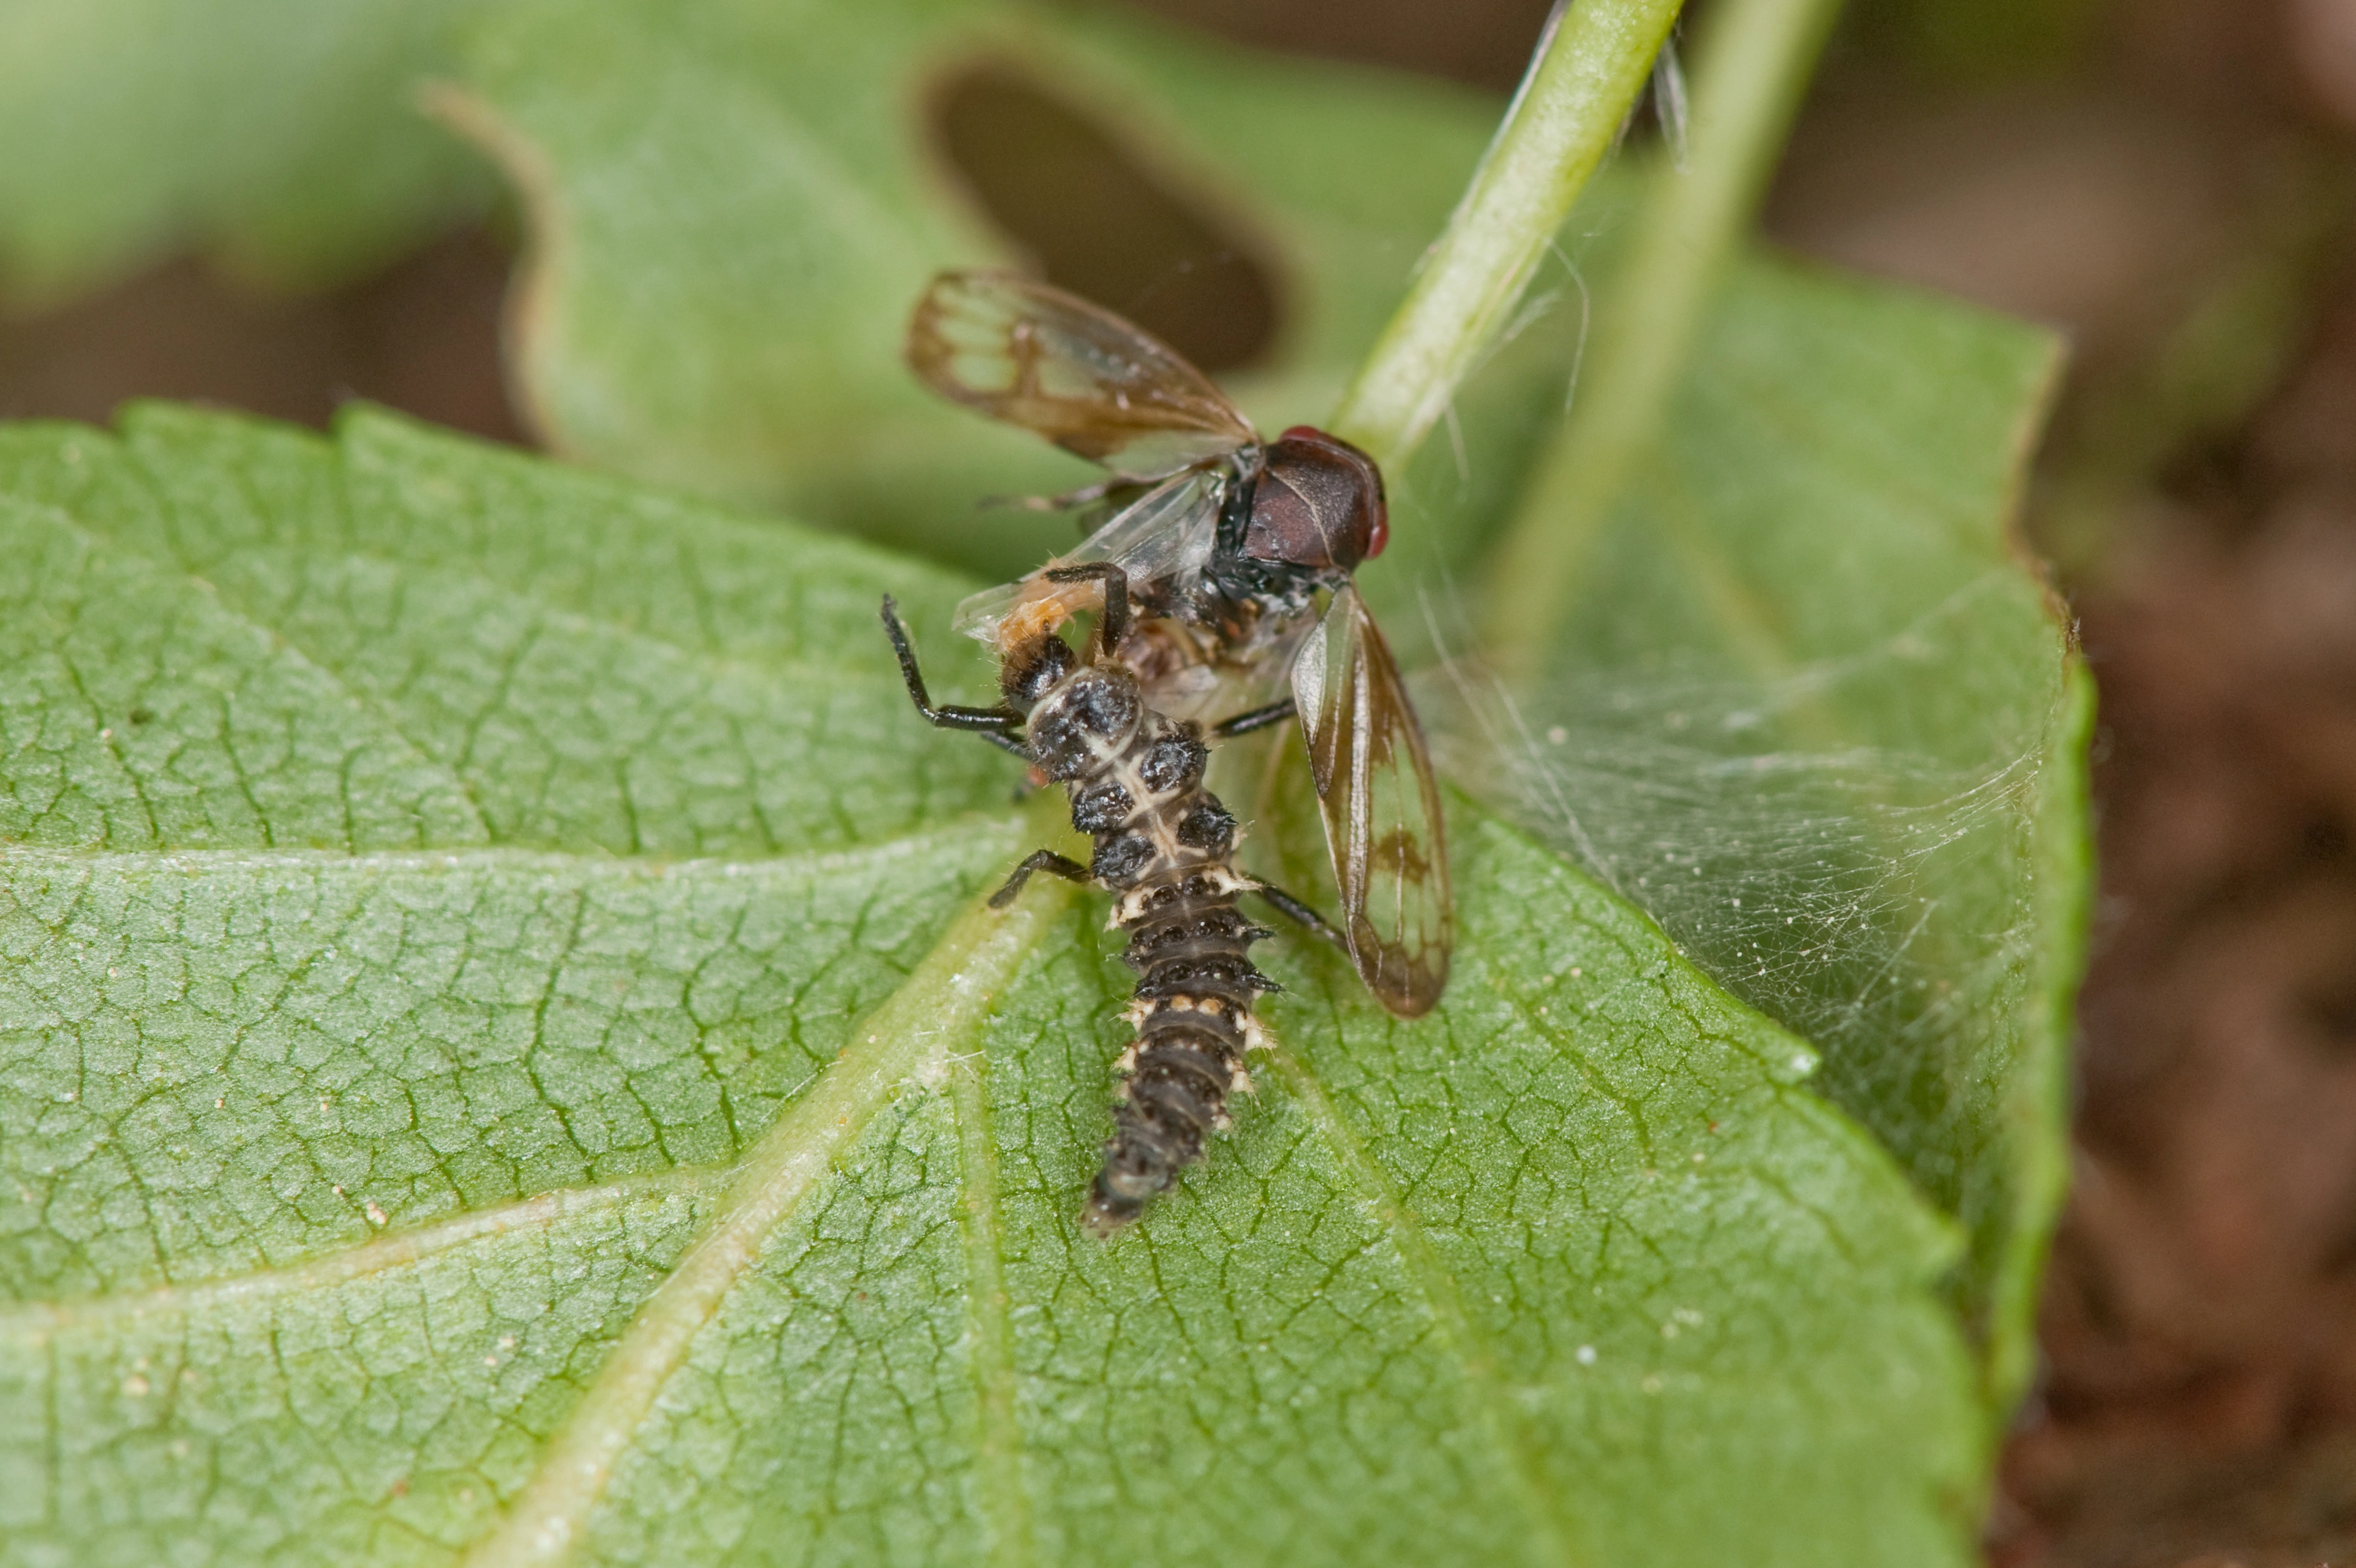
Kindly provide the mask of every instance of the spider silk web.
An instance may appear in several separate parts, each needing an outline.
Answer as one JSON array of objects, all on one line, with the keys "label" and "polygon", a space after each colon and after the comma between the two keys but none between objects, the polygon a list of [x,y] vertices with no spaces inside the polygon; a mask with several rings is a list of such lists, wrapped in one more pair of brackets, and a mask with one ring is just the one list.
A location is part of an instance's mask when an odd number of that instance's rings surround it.
[{"label": "spider silk web", "polygon": [[[1930,1196],[1963,1221],[1974,1245],[1956,1285],[1970,1318],[1979,1321],[2019,1231],[2021,1098],[2039,1090],[2033,1064],[2043,927],[2032,866],[2042,766],[2059,688],[1955,668],[1955,656],[2026,608],[2017,575],[1988,571],[1916,619],[1840,656],[1743,668],[1709,647],[1673,646],[1629,658],[1565,657],[1518,702],[1474,660],[1451,659],[1416,682],[1442,772],[1646,911],[1706,973],[1812,1043],[1821,1058],[1812,1086],[1875,1132]],[[1967,694],[1934,707],[1982,707],[1976,723],[1922,726],[1905,692],[1954,680]]]}]

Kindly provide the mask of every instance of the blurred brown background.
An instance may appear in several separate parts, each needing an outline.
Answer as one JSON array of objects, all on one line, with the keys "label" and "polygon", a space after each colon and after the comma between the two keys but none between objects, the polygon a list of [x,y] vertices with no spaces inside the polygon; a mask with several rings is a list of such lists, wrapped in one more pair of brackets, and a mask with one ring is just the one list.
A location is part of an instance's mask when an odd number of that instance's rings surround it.
[{"label": "blurred brown background", "polygon": [[[1855,0],[1832,47],[1770,204],[1770,235],[1795,251],[1959,293],[2064,329],[2076,353],[2026,524],[2075,605],[2105,705],[2097,767],[2103,868],[2094,965],[2084,997],[2076,1181],[2041,1310],[2046,1371],[2008,1445],[1987,1541],[2006,1568],[2356,1563],[2356,0]],[[342,400],[362,396],[498,440],[529,442],[500,383],[498,322],[509,251],[497,224],[445,236],[374,278],[319,298],[264,298],[177,261],[46,316],[0,321],[0,416],[102,419],[130,396],[194,398],[320,425]],[[983,197],[1065,282],[1118,299],[1122,257],[1072,215],[1109,212],[1161,264],[1199,252],[1202,274],[1150,322],[1214,365],[1248,360],[1277,308],[1265,278],[1124,165],[1115,146],[1062,111],[983,83],[936,104],[936,128]],[[1142,0],[1151,10],[1269,47],[1410,67],[1508,90],[1544,17],[1541,0]]]}]

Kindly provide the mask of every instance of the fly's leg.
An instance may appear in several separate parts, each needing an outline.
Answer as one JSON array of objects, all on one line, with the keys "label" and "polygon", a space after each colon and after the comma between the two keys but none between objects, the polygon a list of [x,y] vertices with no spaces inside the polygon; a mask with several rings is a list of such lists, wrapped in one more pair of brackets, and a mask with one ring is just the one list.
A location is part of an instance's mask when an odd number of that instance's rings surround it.
[{"label": "fly's leg", "polygon": [[1226,740],[1280,723],[1294,716],[1297,710],[1295,699],[1289,697],[1260,708],[1236,714],[1210,727],[1208,733],[1213,740]]},{"label": "fly's leg", "polygon": [[1098,634],[1100,651],[1108,656],[1126,635],[1132,617],[1126,571],[1111,562],[1093,561],[1047,569],[1044,575],[1048,581],[1058,582],[1102,580],[1104,608]]},{"label": "fly's leg", "polygon": [[991,907],[1002,909],[1012,904],[1034,872],[1045,872],[1075,882],[1085,883],[1094,879],[1089,869],[1055,851],[1041,849],[1031,855],[1012,872],[1008,880],[988,901]]},{"label": "fly's leg", "polygon": [[984,508],[1013,508],[1037,512],[1067,511],[1092,505],[1108,497],[1117,489],[1134,485],[1135,481],[1115,476],[1054,496],[1017,496],[987,497],[978,504]]},{"label": "fly's leg", "polygon": [[978,733],[992,743],[1018,756],[1029,757],[1021,730],[1022,717],[1004,706],[987,709],[951,705],[936,707],[931,702],[905,629],[898,618],[894,603],[888,594],[883,599],[882,620],[895,653],[912,701],[922,718],[936,727]]},{"label": "fly's leg", "polygon": [[1349,951],[1348,939],[1303,900],[1261,881],[1254,889],[1258,895],[1282,914],[1301,924],[1312,934],[1332,944],[1345,953]]}]

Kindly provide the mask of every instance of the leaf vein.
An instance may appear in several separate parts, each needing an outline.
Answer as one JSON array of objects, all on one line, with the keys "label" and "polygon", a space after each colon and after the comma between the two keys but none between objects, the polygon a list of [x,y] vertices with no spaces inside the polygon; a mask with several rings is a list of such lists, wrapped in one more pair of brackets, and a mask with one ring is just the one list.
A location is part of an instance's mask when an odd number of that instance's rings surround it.
[{"label": "leaf vein", "polygon": [[959,1130],[964,1197],[959,1218],[968,1273],[969,1329],[979,1406],[980,1478],[983,1508],[993,1535],[991,1559],[1005,1568],[1037,1561],[1027,1490],[1023,1481],[1021,1431],[1015,1410],[1016,1386],[1000,1239],[999,1172],[988,1104],[985,1053],[948,1063],[953,1104]]},{"label": "leaf vein", "polygon": [[0,1340],[52,1340],[64,1332],[108,1328],[147,1317],[192,1315],[209,1308],[285,1296],[331,1287],[417,1264],[473,1243],[662,1192],[691,1193],[717,1182],[715,1172],[691,1168],[677,1168],[585,1188],[558,1189],[515,1202],[467,1212],[411,1230],[380,1235],[352,1247],[294,1263],[239,1274],[59,1303],[27,1303],[0,1311]]},{"label": "leaf vein", "polygon": [[1513,1493],[1530,1520],[1535,1553],[1568,1568],[1578,1565],[1558,1509],[1551,1503],[1533,1443],[1497,1374],[1494,1353],[1472,1323],[1453,1274],[1439,1257],[1419,1225],[1352,1128],[1345,1123],[1304,1060],[1281,1047],[1273,1053],[1278,1072],[1337,1157],[1337,1163],[1373,1208],[1432,1315],[1434,1329],[1455,1361],[1478,1421],[1507,1459]]},{"label": "leaf vein", "polygon": [[979,1029],[989,1008],[1068,901],[1071,891],[1059,885],[1004,912],[974,901],[901,987],[855,1030],[852,1043],[781,1115],[734,1174],[721,1211],[653,1292],[613,1348],[591,1386],[544,1449],[538,1467],[492,1529],[474,1543],[465,1560],[471,1568],[507,1568],[568,1562],[585,1539],[590,1520],[659,1393],[735,1285],[756,1264],[766,1242],[816,1189],[833,1163],[909,1079],[937,1082],[952,1050]]}]

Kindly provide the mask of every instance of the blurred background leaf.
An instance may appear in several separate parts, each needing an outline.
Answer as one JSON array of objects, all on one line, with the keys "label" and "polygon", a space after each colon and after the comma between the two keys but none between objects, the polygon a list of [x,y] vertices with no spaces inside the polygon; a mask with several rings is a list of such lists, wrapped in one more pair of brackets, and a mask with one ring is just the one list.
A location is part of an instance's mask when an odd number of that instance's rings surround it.
[{"label": "blurred background leaf", "polygon": [[457,139],[420,116],[413,97],[420,78],[445,59],[455,25],[487,0],[241,0],[226,5],[177,5],[171,0],[18,0],[0,12],[0,290],[20,300],[53,300],[113,279],[183,248],[197,249],[241,274],[279,286],[320,287],[380,266],[460,215],[482,211],[498,189],[493,171]]},{"label": "blurred background leaf", "polygon": [[[1394,74],[1258,57],[1118,11],[895,0],[851,10],[822,5],[691,7],[623,0],[587,5],[522,1],[492,16],[470,40],[462,91],[443,110],[498,157],[526,195],[534,236],[514,314],[517,374],[536,421],[559,451],[605,467],[855,529],[1003,578],[1070,539],[1067,519],[975,512],[976,497],[1068,489],[1088,471],[1035,441],[943,405],[917,388],[898,358],[909,305],[932,271],[949,262],[1024,262],[1131,315],[1226,378],[1247,410],[1269,429],[1321,416],[1378,329],[1494,126],[1497,105],[1483,96]],[[1461,556],[1475,529],[1402,530]],[[1491,394],[1526,402],[1537,375]]]}]

